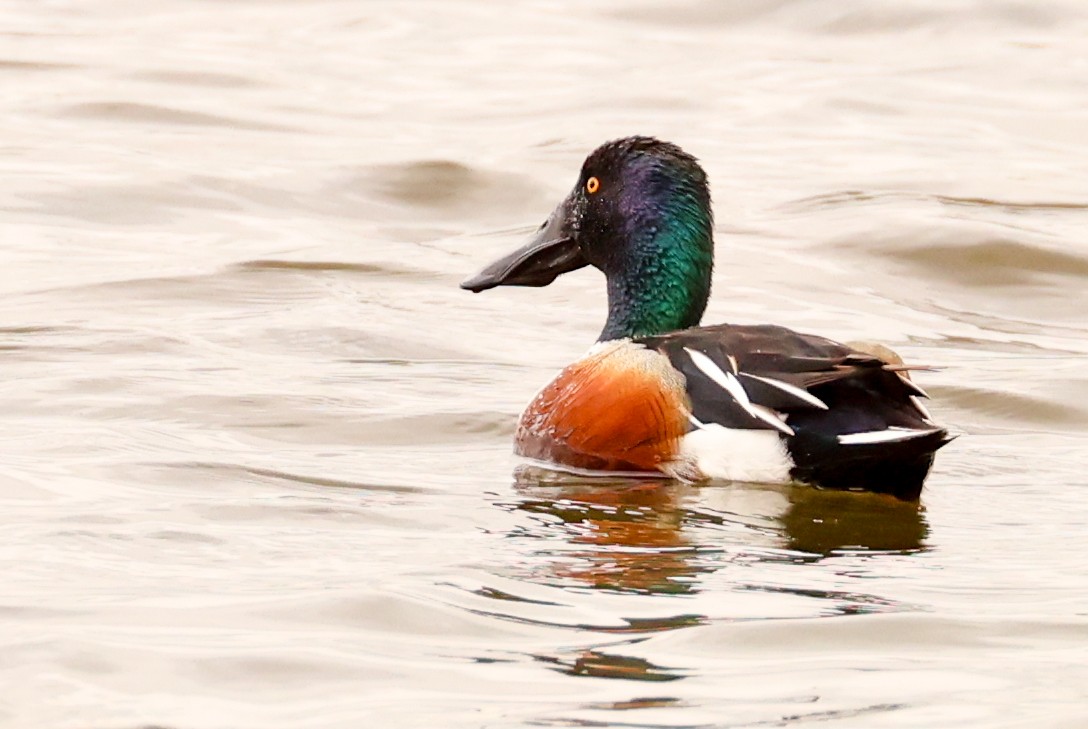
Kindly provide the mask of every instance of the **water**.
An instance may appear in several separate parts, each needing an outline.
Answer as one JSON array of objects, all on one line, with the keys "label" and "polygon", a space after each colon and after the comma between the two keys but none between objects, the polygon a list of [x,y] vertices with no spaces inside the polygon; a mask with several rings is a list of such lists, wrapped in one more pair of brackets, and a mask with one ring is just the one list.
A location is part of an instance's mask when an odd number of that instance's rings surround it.
[{"label": "water", "polygon": [[[1088,13],[1080,2],[860,2],[641,3],[114,2],[5,3],[0,29],[2,272],[0,276],[0,507],[3,511],[0,725],[15,727],[920,727],[1082,727],[1088,725],[1088,571],[1086,567],[1088,267]],[[456,283],[523,239],[570,187],[584,155],[602,141],[634,132],[675,140],[705,162],[715,191],[719,260],[707,322],[775,322],[837,338],[886,341],[908,359],[944,368],[922,377],[936,417],[964,435],[941,452],[919,509],[878,498],[754,486],[579,482],[520,467],[509,451],[515,417],[533,392],[592,342],[604,318],[602,278],[585,270],[544,289],[465,294]]]}]

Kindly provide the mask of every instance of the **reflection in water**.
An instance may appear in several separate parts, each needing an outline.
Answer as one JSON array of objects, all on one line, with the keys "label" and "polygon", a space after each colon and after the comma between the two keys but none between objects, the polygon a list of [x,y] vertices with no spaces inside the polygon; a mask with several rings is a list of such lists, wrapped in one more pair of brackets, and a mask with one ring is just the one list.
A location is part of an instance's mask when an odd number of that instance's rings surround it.
[{"label": "reflection in water", "polygon": [[[536,656],[537,660],[554,665],[557,670],[570,675],[658,682],[676,680],[684,677],[682,673],[656,665],[644,659],[592,650],[587,650],[571,657]],[[671,700],[665,699],[666,704]]]},{"label": "reflection in water", "polygon": [[790,490],[790,507],[780,516],[789,549],[827,556],[843,551],[888,552],[904,553],[922,550],[929,530],[920,505],[876,494],[826,491],[798,487]]},{"label": "reflection in water", "polygon": [[552,518],[538,523],[547,532],[561,531],[565,537],[565,547],[556,549],[552,540],[540,555],[546,559],[534,567],[535,575],[549,581],[607,590],[648,594],[684,595],[699,592],[699,578],[731,561],[806,563],[845,553],[870,552],[910,553],[922,550],[928,530],[921,507],[877,494],[822,491],[806,487],[772,487],[740,484],[694,487],[663,479],[590,479],[574,477],[524,465],[515,472],[515,488],[523,498],[514,508]]},{"label": "reflection in water", "polygon": [[[812,614],[823,616],[886,612],[902,606],[882,596],[812,584],[806,569],[783,585],[779,571],[773,581],[752,581],[752,563],[764,563],[783,570],[862,552],[903,554],[921,550],[928,530],[920,507],[886,496],[743,484],[696,487],[665,479],[581,478],[526,465],[516,469],[514,487],[521,499],[504,506],[535,517],[512,534],[533,544],[522,578],[583,594],[586,588],[613,593],[684,599],[685,611],[675,610],[676,602],[661,602],[665,615],[624,617],[619,625],[592,625],[582,622],[558,623],[515,608],[488,615],[625,637],[622,641],[531,654],[533,659],[568,675],[643,681],[670,681],[685,678],[691,669],[656,665],[642,656],[621,654],[622,647],[644,642],[650,633],[679,630],[717,620],[762,619],[745,610],[751,602],[714,598],[712,618],[708,602],[694,603],[710,573],[733,565],[737,572],[729,580],[733,595],[782,594],[788,602],[800,598],[818,603]],[[499,601],[563,608],[563,603],[520,597],[489,587],[474,592]]]},{"label": "reflection in water", "polygon": [[679,505],[679,494],[685,487],[665,479],[589,481],[569,479],[559,487],[554,475],[529,466],[516,473],[516,488],[526,498],[516,505],[520,510],[557,517],[559,526],[568,534],[573,551],[565,550],[547,565],[551,578],[601,589],[656,594],[683,594],[694,588],[696,575],[709,569],[700,564],[695,549],[682,530],[683,512]]}]

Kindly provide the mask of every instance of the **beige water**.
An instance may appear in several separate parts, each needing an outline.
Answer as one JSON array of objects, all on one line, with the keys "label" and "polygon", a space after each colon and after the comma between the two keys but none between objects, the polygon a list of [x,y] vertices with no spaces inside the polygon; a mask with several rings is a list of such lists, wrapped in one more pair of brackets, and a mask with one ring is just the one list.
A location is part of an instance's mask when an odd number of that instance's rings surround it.
[{"label": "beige water", "polygon": [[[530,3],[134,0],[4,2],[0,13],[0,440],[0,575],[0,726],[96,729],[280,727],[1088,727],[1088,42],[1085,3],[975,0]],[[719,258],[707,322],[775,322],[837,338],[883,340],[911,360],[944,368],[921,377],[936,417],[964,435],[941,452],[919,509],[877,498],[740,485],[583,484],[519,468],[509,448],[515,417],[536,389],[593,341],[604,319],[603,279],[587,269],[540,290],[458,291],[459,280],[521,241],[571,186],[584,154],[604,140],[632,133],[661,135],[701,157],[714,184]]]}]

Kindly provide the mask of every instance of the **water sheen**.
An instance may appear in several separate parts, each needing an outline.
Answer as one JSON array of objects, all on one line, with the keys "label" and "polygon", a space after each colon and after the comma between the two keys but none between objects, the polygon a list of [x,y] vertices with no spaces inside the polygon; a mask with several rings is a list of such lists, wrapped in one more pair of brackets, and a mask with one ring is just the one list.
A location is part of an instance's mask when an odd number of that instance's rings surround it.
[{"label": "water sheen", "polygon": [[[501,4],[478,2],[79,2],[7,3],[0,26],[2,253],[0,276],[0,507],[3,511],[0,725],[15,727],[924,727],[1082,727],[1088,725],[1088,436],[1088,53],[1088,11],[1081,1],[793,0]],[[504,289],[473,297],[456,283],[536,227],[573,182],[583,156],[601,141],[637,132],[675,141],[704,160],[715,192],[719,259],[707,322],[775,322],[845,340],[876,340],[941,371],[920,376],[937,418],[963,435],[941,453],[919,508],[874,497],[736,484],[695,488],[665,481],[586,481],[532,469],[509,455],[514,419],[538,386],[590,344],[604,321],[604,282],[588,269],[540,290]]]}]

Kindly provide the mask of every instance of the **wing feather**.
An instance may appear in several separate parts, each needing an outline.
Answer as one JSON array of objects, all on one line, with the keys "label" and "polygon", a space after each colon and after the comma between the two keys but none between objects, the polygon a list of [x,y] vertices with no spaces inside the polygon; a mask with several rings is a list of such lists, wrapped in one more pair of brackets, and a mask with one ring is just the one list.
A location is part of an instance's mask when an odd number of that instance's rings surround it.
[{"label": "wing feather", "polygon": [[[717,423],[730,428],[777,428],[783,414],[792,425],[792,416],[805,413],[807,418],[834,409],[844,397],[854,400],[859,388],[870,393],[868,407],[877,410],[886,409],[900,414],[888,423],[909,427],[908,420],[922,414],[908,396],[921,396],[925,393],[906,376],[907,365],[886,359],[822,337],[795,332],[782,327],[721,325],[687,330],[637,340],[664,353],[685,378],[695,417],[703,423]],[[854,426],[838,418],[831,427],[848,433]],[[876,426],[867,421],[856,426],[868,429]]]}]

